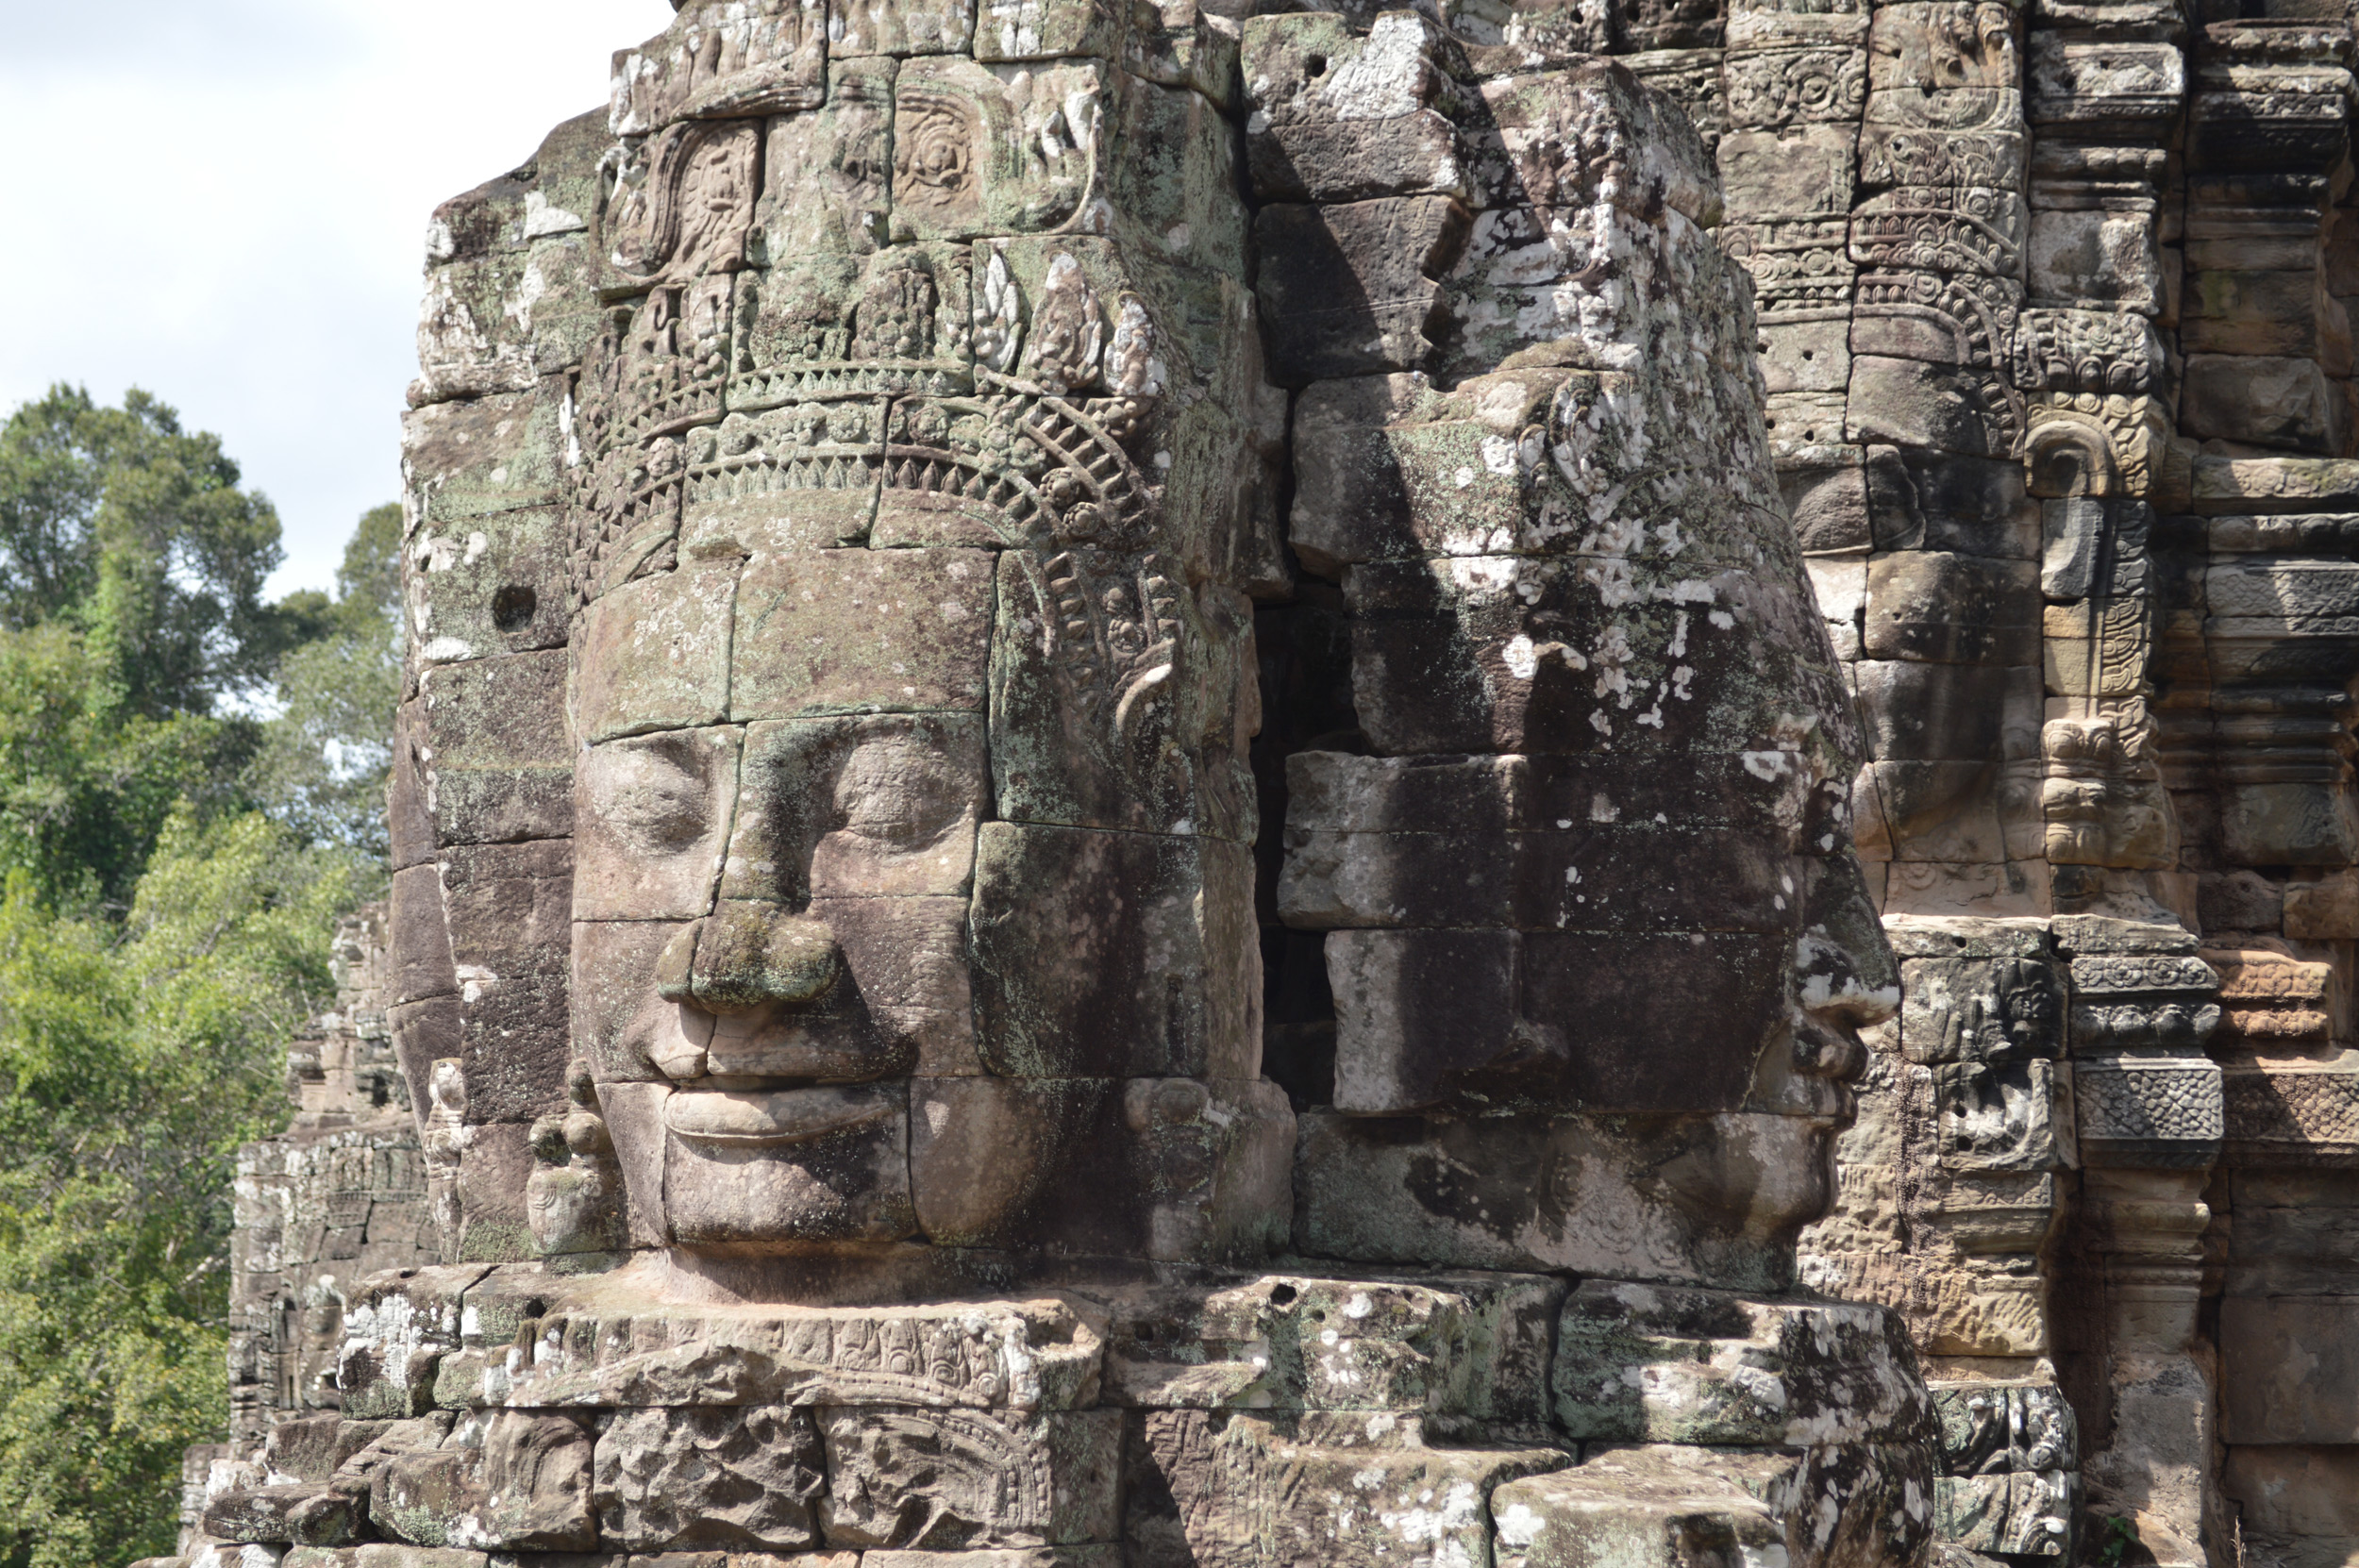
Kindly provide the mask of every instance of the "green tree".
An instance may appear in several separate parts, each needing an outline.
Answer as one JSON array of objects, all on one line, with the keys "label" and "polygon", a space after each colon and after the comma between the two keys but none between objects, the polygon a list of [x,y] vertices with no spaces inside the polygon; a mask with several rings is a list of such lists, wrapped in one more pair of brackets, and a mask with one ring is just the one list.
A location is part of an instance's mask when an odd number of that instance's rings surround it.
[{"label": "green tree", "polygon": [[212,710],[221,698],[257,691],[287,647],[317,632],[298,610],[264,603],[263,584],[281,560],[277,515],[265,497],[240,487],[241,472],[211,433],[184,431],[175,410],[135,388],[119,409],[98,406],[83,389],[61,385],[14,411],[0,431],[0,626],[16,630],[62,622],[80,629],[105,665],[112,698],[127,710],[154,717]]},{"label": "green tree", "polygon": [[291,596],[281,607],[320,627],[317,637],[289,650],[276,674],[280,712],[265,728],[250,782],[263,808],[309,840],[343,846],[374,861],[387,854],[384,798],[392,754],[390,742],[400,692],[400,585],[401,508],[392,503],[364,513],[343,556],[334,598],[317,593]]},{"label": "green tree", "polygon": [[244,488],[216,436],[184,430],[175,410],[135,389],[119,409],[97,406],[83,390],[59,385],[0,424],[0,870],[23,870],[53,908],[124,904],[169,811],[183,798],[212,811],[234,805],[241,771],[261,742],[260,726],[236,705],[254,701],[291,649],[327,631],[326,617],[310,603],[265,604],[261,585],[281,559],[277,518],[266,498]]},{"label": "green tree", "polygon": [[325,1000],[333,919],[382,887],[381,789],[398,686],[398,508],[363,518],[331,594],[310,592],[266,604],[261,586],[279,559],[277,519],[209,434],[185,432],[172,409],[136,391],[114,409],[61,386],[0,424],[0,1568],[122,1563],[172,1547],[179,1451],[223,1430],[229,1183],[237,1146],[283,1124],[282,1056],[294,1028]]},{"label": "green tree", "polygon": [[228,1196],[236,1147],[284,1122],[279,1075],[287,1040],[327,991],[327,930],[359,891],[349,856],[299,842],[290,830],[255,812],[202,824],[186,809],[169,816],[126,920],[59,917],[43,907],[28,876],[14,873],[0,899],[0,1563],[11,1568],[77,1568],[169,1551],[179,1450],[218,1435],[224,1422]]}]

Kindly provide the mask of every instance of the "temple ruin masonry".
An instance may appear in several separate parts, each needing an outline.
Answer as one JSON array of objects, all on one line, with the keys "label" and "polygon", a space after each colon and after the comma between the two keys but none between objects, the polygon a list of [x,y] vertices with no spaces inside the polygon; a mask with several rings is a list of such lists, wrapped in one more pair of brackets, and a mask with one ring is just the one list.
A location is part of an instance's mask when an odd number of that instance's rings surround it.
[{"label": "temple ruin masonry", "polygon": [[560,125],[530,160],[435,212],[404,454],[409,659],[391,794],[392,899],[350,928],[339,1009],[297,1053],[298,1124],[241,1162],[230,1441],[192,1454],[184,1568],[2346,1568],[2359,1560],[2359,397],[2351,18],[2326,0],[1475,0],[1316,10],[1171,0],[682,0],[663,33],[616,54],[609,108]]}]

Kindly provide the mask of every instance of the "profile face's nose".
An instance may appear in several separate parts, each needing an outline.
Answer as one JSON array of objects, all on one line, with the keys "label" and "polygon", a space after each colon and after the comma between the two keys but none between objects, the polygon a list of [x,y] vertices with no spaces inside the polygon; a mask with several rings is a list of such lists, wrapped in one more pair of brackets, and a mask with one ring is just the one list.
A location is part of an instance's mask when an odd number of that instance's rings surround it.
[{"label": "profile face's nose", "polygon": [[723,900],[712,915],[689,924],[667,944],[658,965],[657,990],[665,1000],[691,1004],[709,1012],[726,1015],[774,1008],[812,1011],[824,1006],[834,993],[844,970],[842,950],[828,924],[809,914],[793,914],[773,904]]},{"label": "profile face's nose", "polygon": [[1899,968],[1856,859],[1845,855],[1812,860],[1808,867],[1801,931],[1797,946],[1796,974],[1799,1004],[1804,1011],[1836,1028],[1856,1029],[1886,1021],[1899,1010]]}]

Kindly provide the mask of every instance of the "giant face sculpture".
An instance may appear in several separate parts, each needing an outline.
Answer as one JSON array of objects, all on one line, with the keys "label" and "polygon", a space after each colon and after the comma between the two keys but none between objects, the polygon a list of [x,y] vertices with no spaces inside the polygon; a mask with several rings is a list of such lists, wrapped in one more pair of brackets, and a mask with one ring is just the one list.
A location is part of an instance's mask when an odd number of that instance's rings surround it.
[{"label": "giant face sculpture", "polygon": [[[964,58],[837,58],[826,104],[763,121],[680,120],[623,142],[611,161],[601,253],[621,300],[579,379],[577,501],[576,1046],[590,1058],[642,1241],[703,1253],[791,1253],[904,1243],[1206,1258],[1267,1249],[1283,1231],[1292,1113],[1260,1071],[1251,869],[1249,609],[1234,586],[1234,513],[1258,460],[1209,392],[1255,381],[1234,197],[1143,266],[1085,208],[1187,232],[1192,209],[1226,195],[1228,142],[1194,98],[1085,61],[1001,75]],[[1191,189],[1140,191],[1099,164],[1112,120],[1165,135]]]},{"label": "giant face sculpture", "polygon": [[[624,65],[596,242],[609,315],[569,405],[575,528],[575,1048],[589,1059],[642,1244],[730,1255],[934,1246],[1215,1261],[1286,1245],[1298,1165],[1297,1248],[1432,1262],[1521,1262],[1709,1277],[1719,1243],[1770,1253],[1819,1202],[1814,1143],[1840,1111],[1858,1021],[1890,1009],[1888,961],[1847,848],[1848,709],[1770,477],[1733,276],[1699,225],[1713,199],[1693,131],[1606,67],[1485,80],[1436,28],[1405,11],[1353,36],[1334,18],[1268,18],[1245,29],[1258,219],[1239,197],[1234,125],[1172,58],[1029,60],[810,49],[782,7],[699,7]],[[1365,755],[1296,756],[1280,913],[1326,938],[1338,1025],[1332,1098],[1303,1124],[1262,1071],[1248,742],[1258,721],[1248,587],[1269,588],[1282,394],[1295,386],[1293,545],[1307,568],[1341,581]],[[1459,150],[1422,173],[1323,184],[1314,154],[1365,76]],[[1626,1209],[1631,1239],[1602,1251],[1567,1216]]]}]

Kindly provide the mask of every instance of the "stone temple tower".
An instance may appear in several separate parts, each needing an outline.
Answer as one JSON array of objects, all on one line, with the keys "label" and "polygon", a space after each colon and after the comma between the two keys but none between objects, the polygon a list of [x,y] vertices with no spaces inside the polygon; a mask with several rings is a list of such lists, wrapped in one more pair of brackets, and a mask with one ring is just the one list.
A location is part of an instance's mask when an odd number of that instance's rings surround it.
[{"label": "stone temple tower", "polygon": [[2349,19],[2192,14],[2173,0],[1461,0],[1394,9],[1090,0],[684,0],[661,34],[615,55],[610,103],[435,215],[405,457],[410,664],[396,746],[385,1012],[428,1190],[437,1259],[339,1283],[334,1403],[263,1412],[209,1474],[188,1568],[761,1568],[825,1554],[834,1568],[1910,1568],[1943,1560],[2330,1564],[2359,1552],[2359,1369],[2346,1349],[2358,1074],[2346,993],[2359,916],[2350,691],[2359,671],[2358,438],[2337,207],[2349,188]]}]

